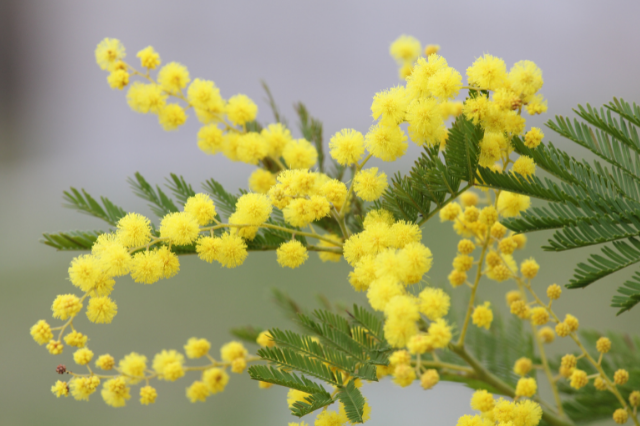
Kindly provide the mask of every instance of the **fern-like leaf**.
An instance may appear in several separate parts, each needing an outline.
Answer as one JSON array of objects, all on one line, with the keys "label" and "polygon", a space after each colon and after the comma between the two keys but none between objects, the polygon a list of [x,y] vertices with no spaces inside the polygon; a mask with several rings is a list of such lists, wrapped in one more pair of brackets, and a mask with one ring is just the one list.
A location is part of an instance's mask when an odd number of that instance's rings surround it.
[{"label": "fern-like leaf", "polygon": [[125,210],[113,203],[105,197],[101,197],[102,206],[88,193],[83,189],[80,191],[71,186],[70,191],[64,191],[64,199],[66,202],[65,207],[74,209],[81,212],[103,220],[115,227],[118,221],[127,214]]},{"label": "fern-like leaf", "polygon": [[305,397],[305,401],[296,401],[291,408],[291,411],[293,415],[298,417],[302,417],[312,412],[325,407],[331,404],[336,401],[330,396],[321,393],[319,394],[312,394]]},{"label": "fern-like leaf", "polygon": [[179,176],[171,172],[170,177],[171,178],[167,178],[167,186],[173,193],[179,203],[184,206],[189,198],[195,195],[195,192],[190,184],[187,183],[182,176]]},{"label": "fern-like leaf", "polygon": [[254,365],[247,370],[252,379],[287,387],[293,389],[312,394],[324,394],[329,395],[323,386],[310,380],[303,376],[298,376],[297,374],[280,370],[272,367],[261,365]]},{"label": "fern-like leaf", "polygon": [[287,348],[280,348],[276,347],[270,348],[266,347],[258,350],[258,355],[263,359],[280,365],[286,368],[298,371],[309,376],[313,376],[334,386],[342,386],[342,378],[340,373],[334,373],[323,363],[314,359],[306,357],[291,349]]},{"label": "fern-like leaf", "polygon": [[632,278],[624,283],[623,286],[618,288],[617,292],[622,295],[615,295],[612,300],[612,307],[620,308],[617,314],[618,315],[633,308],[636,304],[640,303],[640,272],[636,272]]},{"label": "fern-like leaf", "polygon": [[90,250],[97,238],[104,232],[102,231],[68,231],[70,232],[47,233],[43,233],[44,238],[41,242],[58,250],[65,251]]},{"label": "fern-like leaf", "polygon": [[172,200],[161,190],[159,186],[154,189],[139,172],[135,172],[134,178],[128,178],[128,182],[133,190],[134,194],[148,201],[151,209],[155,215],[161,218],[170,213],[179,211]]},{"label": "fern-like leaf", "polygon": [[342,403],[344,407],[346,415],[351,423],[363,423],[364,406],[365,402],[364,398],[358,388],[356,388],[353,380],[351,380],[343,387],[339,391],[337,395],[338,398]]}]

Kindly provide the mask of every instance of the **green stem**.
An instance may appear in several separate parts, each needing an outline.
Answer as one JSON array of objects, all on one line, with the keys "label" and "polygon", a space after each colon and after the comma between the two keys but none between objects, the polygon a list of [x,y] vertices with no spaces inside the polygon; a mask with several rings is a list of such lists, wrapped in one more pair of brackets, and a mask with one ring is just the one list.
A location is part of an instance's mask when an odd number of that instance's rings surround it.
[{"label": "green stem", "polygon": [[353,193],[354,189],[354,182],[357,175],[364,166],[372,156],[370,153],[362,162],[362,163],[357,166],[354,172],[353,177],[348,193],[342,206],[341,207],[339,216],[341,219],[345,217],[346,213],[346,206],[350,199]]},{"label": "green stem", "polygon": [[423,216],[422,220],[416,224],[420,227],[424,224],[436,214],[444,207],[458,197],[462,193],[474,185],[467,183],[462,189],[452,194],[450,198],[436,208],[430,213],[426,216]]}]

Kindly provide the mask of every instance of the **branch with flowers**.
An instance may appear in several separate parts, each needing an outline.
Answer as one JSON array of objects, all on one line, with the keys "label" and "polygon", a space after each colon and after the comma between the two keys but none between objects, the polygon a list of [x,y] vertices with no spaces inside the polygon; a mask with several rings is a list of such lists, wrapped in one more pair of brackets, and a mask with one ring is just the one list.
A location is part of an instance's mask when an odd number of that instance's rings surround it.
[{"label": "branch with flowers", "polygon": [[[293,414],[301,417],[317,411],[316,426],[366,422],[373,413],[360,388],[389,376],[402,388],[418,380],[424,389],[435,389],[440,380],[460,381],[476,389],[470,404],[479,414],[459,418],[458,426],[498,426],[574,425],[565,408],[573,402],[560,381],[565,379],[576,392],[591,383],[616,399],[609,413],[617,423],[638,422],[639,391],[625,389],[631,374],[621,366],[612,375],[603,368],[603,360],[614,347],[608,337],[600,337],[595,346],[598,356],[581,342],[578,319],[567,313],[562,321],[551,305],[564,292],[556,283],[548,287],[545,301],[532,286],[540,267],[533,257],[517,262],[513,254],[526,248],[526,231],[557,228],[564,248],[611,240],[625,257],[607,252],[617,263],[597,258],[571,286],[584,285],[640,260],[640,251],[627,250],[618,240],[628,238],[635,245],[636,217],[603,210],[614,192],[636,208],[638,177],[628,160],[601,147],[585,136],[563,121],[549,127],[582,142],[625,170],[621,175],[604,176],[601,167],[590,168],[543,142],[544,135],[538,127],[527,130],[523,112],[534,115],[546,112],[541,71],[532,61],[519,61],[508,72],[504,60],[485,54],[467,68],[467,86],[432,44],[423,50],[418,40],[404,35],[391,44],[390,53],[398,61],[403,84],[375,94],[371,108],[375,122],[365,135],[354,129],[343,129],[331,137],[328,146],[334,170],[325,169],[321,126],[301,104],[297,107],[304,139],[294,139],[265,84],[276,122],[264,126],[256,120],[258,107],[242,93],[225,100],[213,81],[191,78],[186,66],[173,61],[161,67],[160,55],[150,46],[138,52],[141,70],[124,61],[125,49],[117,39],[105,39],[96,48],[96,59],[112,89],[127,89],[127,103],[135,112],[156,115],[163,130],[172,131],[185,124],[190,109],[202,124],[196,144],[203,152],[256,166],[248,181],[251,192],[230,195],[213,178],[203,185],[205,192],[197,193],[181,178],[172,174],[168,187],[178,202],[138,174],[130,182],[136,194],[149,201],[160,220],[158,228],[146,217],[72,188],[65,196],[69,206],[106,221],[114,230],[45,234],[45,243],[61,250],[91,250],[72,259],[68,279],[82,294],[61,294],[52,302],[53,317],[64,322],[54,327],[42,319],[31,328],[31,335],[53,355],[63,354],[65,344],[76,348],[72,360],[88,370],[83,374],[59,364],[56,371],[71,378],[53,385],[53,394],[87,400],[104,380],[101,395],[106,403],[119,408],[131,398],[131,387],[140,384],[140,403],[155,403],[157,392],[151,385],[152,379],[175,381],[192,372],[200,376],[187,389],[187,397],[195,403],[224,390],[231,373],[245,372],[263,388],[279,385],[289,388],[288,402]],[[100,355],[91,369],[94,354],[87,346],[87,337],[72,323],[87,302],[86,315],[94,323],[111,323],[119,310],[111,297],[116,278],[129,274],[136,283],[149,284],[175,276],[181,268],[178,255],[195,254],[202,260],[229,268],[241,267],[250,251],[276,251],[277,262],[284,268],[302,267],[312,250],[325,262],[345,261],[353,268],[347,280],[356,291],[366,292],[371,310],[355,305],[352,310],[299,312],[294,317],[305,333],[276,329],[242,335],[261,347],[253,356],[240,340],[222,345],[219,362],[211,354],[211,344],[204,338],[190,338],[183,348],[187,358],[208,360],[205,365],[185,365],[185,356],[175,349],[158,352],[148,368],[146,356],[132,352],[117,362],[109,353]],[[493,371],[469,342],[470,336],[485,336],[495,323],[491,302],[478,300],[477,289],[487,280],[514,284],[505,299],[516,320],[529,323],[540,364],[534,365],[533,352],[514,361],[512,371]],[[448,279],[455,293],[460,286],[472,289],[463,317],[456,324],[450,315],[451,295],[424,279],[435,255],[423,242],[421,226],[437,215],[461,237]],[[425,149],[408,174],[389,178],[376,167],[365,168],[371,160],[394,161],[405,155],[409,139]],[[580,116],[605,132],[618,132],[617,146],[640,149],[628,127],[589,110]],[[557,337],[573,339],[578,355],[566,354],[557,367],[545,351]],[[619,112],[629,123],[640,123],[640,109],[616,100]],[[555,217],[543,216],[544,210],[530,208],[530,195],[553,202]],[[537,369],[541,371],[551,387],[553,402],[544,401],[538,393]],[[538,166],[562,180],[561,184],[535,177]],[[579,359],[587,361],[594,374],[577,367]],[[635,293],[621,303],[630,310]],[[455,101],[463,89],[468,93],[464,101]],[[579,208],[597,218],[576,215]],[[617,227],[606,221],[621,218]]]}]

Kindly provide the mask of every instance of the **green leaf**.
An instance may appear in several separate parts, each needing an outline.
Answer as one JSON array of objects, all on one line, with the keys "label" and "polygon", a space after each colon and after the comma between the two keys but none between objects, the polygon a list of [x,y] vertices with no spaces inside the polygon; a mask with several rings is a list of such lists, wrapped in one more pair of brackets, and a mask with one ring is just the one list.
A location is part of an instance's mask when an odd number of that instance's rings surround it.
[{"label": "green leaf", "polygon": [[203,184],[203,188],[213,196],[216,209],[220,212],[224,213],[225,217],[227,218],[235,212],[235,207],[238,197],[227,192],[220,183],[211,178],[204,183]]},{"label": "green leaf", "polygon": [[179,211],[173,202],[157,185],[155,190],[144,178],[139,172],[135,172],[134,178],[128,178],[128,182],[133,190],[135,195],[150,202],[149,206],[155,215],[161,218],[170,213]]},{"label": "green leaf", "polygon": [[351,316],[355,323],[362,327],[371,335],[380,342],[385,342],[383,331],[383,322],[379,315],[367,309],[354,304],[352,313],[346,312]]},{"label": "green leaf", "polygon": [[247,342],[255,344],[259,334],[263,331],[261,328],[257,328],[252,326],[245,326],[230,329],[231,334],[238,338]]},{"label": "green leaf", "polygon": [[167,187],[172,191],[176,198],[179,203],[183,206],[185,205],[189,197],[195,196],[195,192],[190,184],[187,183],[182,176],[178,176],[174,173],[170,173],[170,178],[167,178]]},{"label": "green leaf", "polygon": [[294,389],[311,394],[323,394],[330,396],[323,386],[312,381],[303,376],[299,376],[294,373],[286,372],[275,368],[262,365],[256,365],[249,367],[248,372],[251,378],[255,380],[266,382]]},{"label": "green leaf", "polygon": [[104,197],[101,196],[102,206],[89,194],[83,189],[79,191],[71,186],[70,191],[64,191],[64,199],[66,202],[65,207],[74,209],[83,213],[96,217],[105,221],[111,225],[116,226],[118,221],[127,214],[121,207],[114,205],[111,201]]},{"label": "green leaf", "polygon": [[277,105],[269,87],[265,81],[261,79],[261,84],[267,95],[267,101],[272,111],[274,118],[277,123],[282,123],[286,127],[288,127],[286,119],[282,116],[278,106]]},{"label": "green leaf", "polygon": [[285,347],[294,350],[301,354],[318,360],[331,365],[347,372],[354,375],[356,371],[356,362],[352,359],[344,354],[327,347],[323,347],[318,343],[314,341],[308,336],[304,336],[291,331],[283,331],[276,328],[268,330],[273,340],[278,347]]},{"label": "green leaf", "polygon": [[322,123],[318,120],[310,116],[305,105],[301,103],[296,103],[294,108],[299,118],[299,127],[301,132],[305,139],[315,145],[318,155],[318,168],[320,172],[324,172],[324,162],[325,154],[324,156],[323,138],[322,131],[323,133]]},{"label": "green leaf", "polygon": [[[367,358],[365,348],[350,336],[350,332],[339,328],[328,322],[317,323],[309,317],[303,314],[299,314],[298,319],[303,326],[320,337],[322,341],[343,352],[353,358],[361,362],[366,362]],[[326,311],[315,311],[325,314],[324,318],[331,318]]]},{"label": "green leaf", "polygon": [[286,368],[295,370],[307,375],[315,377],[328,383],[334,386],[342,386],[342,378],[340,373],[334,373],[325,365],[319,361],[302,355],[291,349],[275,347],[271,348],[266,347],[258,350],[258,355],[264,360],[276,363]]},{"label": "green leaf", "polygon": [[292,414],[298,417],[302,417],[310,413],[319,409],[327,406],[331,404],[336,401],[330,396],[321,393],[319,394],[312,394],[305,397],[305,401],[296,401],[291,409]]},{"label": "green leaf", "polygon": [[341,387],[337,395],[338,399],[342,402],[347,416],[351,423],[363,423],[364,406],[365,402],[364,398],[359,390],[355,387],[353,379],[344,386]]},{"label": "green leaf", "polygon": [[90,250],[96,240],[97,240],[98,236],[104,233],[103,231],[68,231],[70,232],[47,233],[43,233],[44,239],[40,241],[46,245],[53,247],[58,250],[62,251],[83,250]]},{"label": "green leaf", "polygon": [[628,280],[617,290],[621,295],[614,295],[612,301],[612,307],[616,307],[621,308],[616,315],[618,315],[629,310],[639,303],[640,303],[640,272],[636,272],[632,279]]},{"label": "green leaf", "polygon": [[272,288],[271,293],[272,291],[273,300],[276,305],[283,313],[287,319],[293,320],[297,320],[299,314],[303,312],[303,311],[299,304],[292,299],[287,294],[276,288]]}]

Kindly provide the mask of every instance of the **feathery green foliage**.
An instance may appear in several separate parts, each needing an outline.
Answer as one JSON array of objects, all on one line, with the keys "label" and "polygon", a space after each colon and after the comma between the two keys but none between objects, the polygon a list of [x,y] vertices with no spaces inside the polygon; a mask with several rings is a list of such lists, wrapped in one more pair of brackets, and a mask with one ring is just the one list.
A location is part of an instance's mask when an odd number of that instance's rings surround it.
[{"label": "feathery green foliage", "polygon": [[[478,145],[483,136],[483,130],[460,115],[452,126],[442,157],[438,146],[426,147],[421,157],[417,160],[407,176],[403,176],[398,173],[391,179],[391,183],[381,199],[375,203],[374,208],[383,208],[392,212],[397,218],[413,222],[417,222],[421,225],[434,215],[443,207],[475,183],[479,152]],[[468,183],[463,187],[462,182]]]},{"label": "feathery green foliage", "polygon": [[179,211],[172,200],[163,192],[159,186],[154,189],[144,178],[139,172],[135,172],[134,178],[128,178],[128,182],[136,195],[150,202],[149,206],[155,215],[162,217],[172,212],[177,212]]},{"label": "feathery green foliage", "polygon": [[337,394],[338,399],[341,401],[344,407],[346,415],[351,423],[363,423],[364,406],[365,402],[364,398],[359,390],[355,386],[354,381],[349,381],[346,386],[342,387]]},{"label": "feathery green foliage", "polygon": [[182,176],[178,176],[172,172],[167,180],[167,187],[172,191],[176,198],[179,203],[183,206],[185,205],[188,199],[196,194],[191,185],[186,182]]},{"label": "feathery green foliage", "polygon": [[117,206],[105,197],[100,197],[103,207],[88,193],[83,189],[79,191],[71,186],[70,191],[64,191],[64,199],[66,203],[64,206],[101,219],[115,227],[119,219],[126,215],[126,213],[121,207]]},{"label": "feathery green foliage", "polygon": [[41,242],[58,250],[65,251],[90,250],[100,234],[105,233],[102,231],[68,231],[70,232],[47,233],[43,233],[44,238]]},{"label": "feathery green foliage", "polygon": [[323,129],[321,121],[309,115],[309,113],[306,107],[303,103],[299,102],[293,106],[299,118],[299,128],[304,138],[315,145],[318,155],[318,168],[320,172],[324,172],[324,163],[325,157],[323,143]]},{"label": "feathery green foliage", "polygon": [[[640,262],[640,149],[638,129],[640,124],[640,107],[615,98],[601,109],[579,106],[573,111],[584,121],[572,120],[559,116],[547,122],[547,126],[562,136],[587,149],[600,158],[590,163],[576,160],[550,143],[529,149],[521,138],[514,138],[513,145],[516,152],[533,158],[539,168],[551,174],[557,181],[548,178],[526,177],[512,173],[501,174],[482,167],[478,168],[478,179],[482,185],[515,192],[549,201],[546,207],[529,209],[519,217],[507,219],[502,223],[515,232],[522,233],[551,229],[556,229],[544,250],[561,251],[603,244],[599,254],[593,254],[576,266],[573,279],[567,284],[567,288],[583,288],[602,278]],[[620,309],[618,315],[640,302],[640,282],[635,278],[621,286],[611,305]]]},{"label": "feathery green foliage", "polygon": [[259,334],[263,331],[261,328],[250,326],[245,326],[243,327],[237,327],[230,330],[231,334],[240,339],[249,343],[255,344]]}]

